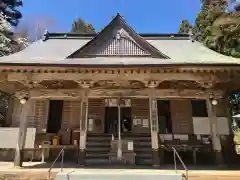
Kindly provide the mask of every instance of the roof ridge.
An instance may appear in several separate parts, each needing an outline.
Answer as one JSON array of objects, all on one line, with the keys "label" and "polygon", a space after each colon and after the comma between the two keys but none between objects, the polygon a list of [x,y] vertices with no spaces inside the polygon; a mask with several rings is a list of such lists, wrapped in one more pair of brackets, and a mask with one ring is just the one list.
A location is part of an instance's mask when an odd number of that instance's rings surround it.
[{"label": "roof ridge", "polygon": [[[51,38],[60,38],[58,37],[62,38],[75,37],[79,38],[84,37],[93,37],[97,35],[99,33],[80,33],[64,32],[49,32],[48,37]],[[188,34],[172,33],[138,33],[140,36],[145,37],[180,37],[184,38],[184,37],[188,38],[189,36]]]}]

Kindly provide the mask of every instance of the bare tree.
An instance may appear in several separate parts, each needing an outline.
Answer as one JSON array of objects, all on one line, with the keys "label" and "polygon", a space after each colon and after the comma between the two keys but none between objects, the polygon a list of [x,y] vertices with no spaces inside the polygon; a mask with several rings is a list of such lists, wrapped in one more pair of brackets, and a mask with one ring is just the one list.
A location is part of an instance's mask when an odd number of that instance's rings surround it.
[{"label": "bare tree", "polygon": [[19,24],[15,29],[15,34],[18,36],[27,38],[30,41],[28,42],[33,42],[38,40],[42,38],[44,33],[46,29],[48,29],[52,27],[56,24],[56,21],[52,18],[45,16],[39,16],[29,19],[23,19],[23,20],[19,22]]}]

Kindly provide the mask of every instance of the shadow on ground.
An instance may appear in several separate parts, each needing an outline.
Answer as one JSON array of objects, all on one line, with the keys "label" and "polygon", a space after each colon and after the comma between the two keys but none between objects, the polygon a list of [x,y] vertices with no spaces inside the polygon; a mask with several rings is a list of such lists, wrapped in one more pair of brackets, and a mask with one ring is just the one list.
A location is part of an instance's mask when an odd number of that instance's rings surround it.
[{"label": "shadow on ground", "polygon": [[[174,170],[174,166],[172,165],[164,165],[157,168],[153,168],[152,166],[143,166],[119,165],[101,165],[81,166],[75,163],[64,163],[63,166],[64,170],[65,168],[74,169],[118,169],[138,169],[165,170]],[[235,165],[237,166],[230,166],[232,167],[227,166],[223,166],[219,167],[215,166],[187,166],[188,170],[197,171],[212,171],[216,170],[227,171],[231,170],[232,171],[239,171],[240,169],[240,165]],[[23,168],[30,169],[42,169],[40,168],[48,169],[51,167],[52,163],[46,163],[48,162],[44,163],[31,164],[30,162],[29,164],[23,167]],[[56,162],[58,163],[54,164],[53,169],[57,168],[61,168],[61,163]],[[177,168],[179,170],[184,170],[184,168],[180,165],[178,165]]]}]

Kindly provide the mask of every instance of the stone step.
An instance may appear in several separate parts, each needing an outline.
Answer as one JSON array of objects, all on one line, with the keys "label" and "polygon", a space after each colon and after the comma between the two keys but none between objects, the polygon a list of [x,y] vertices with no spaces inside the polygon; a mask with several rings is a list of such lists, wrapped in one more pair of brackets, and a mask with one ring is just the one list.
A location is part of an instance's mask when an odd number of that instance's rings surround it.
[{"label": "stone step", "polygon": [[95,151],[95,149],[99,150],[103,149],[107,149],[110,150],[110,145],[108,146],[102,146],[104,145],[99,146],[93,145],[95,146],[91,145],[87,145],[86,148],[87,150],[91,150]]},{"label": "stone step", "polygon": [[110,146],[110,141],[92,141],[88,140],[86,143],[86,145],[93,146]]},{"label": "stone step", "polygon": [[98,159],[103,158],[107,158],[108,160],[109,156],[108,152],[102,152],[98,153],[100,152],[96,153],[91,153],[87,152],[86,155],[86,159],[94,158]]},{"label": "stone step", "polygon": [[134,146],[134,152],[139,152],[148,153],[152,153],[152,149],[150,148],[144,148],[146,147],[139,148],[135,148]]},{"label": "stone step", "polygon": [[104,141],[111,142],[112,138],[96,137],[87,137],[87,141],[98,141],[103,142]]},{"label": "stone step", "polygon": [[136,157],[145,158],[152,158],[152,153],[136,153]]},{"label": "stone step", "polygon": [[151,144],[147,143],[137,142],[139,143],[134,143],[134,148],[147,148],[151,149]]},{"label": "stone step", "polygon": [[86,145],[86,149],[110,149],[110,145],[98,145],[100,146],[96,145],[88,144],[90,145]]},{"label": "stone step", "polygon": [[140,153],[136,153],[135,160],[137,165],[152,165],[152,153],[146,153],[148,154]]},{"label": "stone step", "polygon": [[152,159],[152,154],[139,154],[141,153],[135,155],[137,156],[134,157],[139,158],[148,159]]},{"label": "stone step", "polygon": [[89,152],[96,152],[94,153],[101,152],[109,152],[110,150],[110,148],[104,147],[95,147],[97,148],[93,147],[90,147],[86,148],[86,151]]},{"label": "stone step", "polygon": [[147,159],[149,158],[145,159],[147,158],[137,158],[135,159],[136,165],[141,165],[152,166],[152,159]]},{"label": "stone step", "polygon": [[146,147],[142,146],[144,147],[135,147],[134,145],[134,151],[139,151],[148,152],[152,152],[152,148]]},{"label": "stone step", "polygon": [[86,144],[87,147],[109,147],[112,145],[108,142],[103,142],[99,141],[101,142],[97,141],[87,141]]},{"label": "stone step", "polygon": [[98,136],[107,137],[112,137],[112,134],[102,133],[88,133],[88,136],[93,137],[100,137]]},{"label": "stone step", "polygon": [[151,136],[150,138],[148,137],[121,137],[122,139],[127,140],[141,141],[151,141]]},{"label": "stone step", "polygon": [[153,180],[157,179],[162,180],[182,180],[182,174],[178,174],[174,173],[170,174],[163,174],[139,173],[121,173],[121,171],[117,173],[106,172],[106,173],[101,172],[87,173],[78,172],[76,171],[77,172],[67,173],[58,173],[56,177],[56,180],[70,180],[68,179],[75,180],[80,180],[78,179],[85,180],[121,180],[125,179],[134,180],[146,180],[144,179]]},{"label": "stone step", "polygon": [[122,133],[122,136],[125,137],[151,137],[151,134],[149,133]]},{"label": "stone step", "polygon": [[90,158],[92,159],[85,159],[85,164],[88,165],[108,165],[109,163],[109,159],[107,158],[103,158],[99,159],[95,158]]},{"label": "stone step", "polygon": [[86,153],[91,154],[100,154],[98,153],[102,154],[105,153],[109,153],[109,149],[93,149],[95,148],[91,149],[87,148],[89,149],[86,149]]}]

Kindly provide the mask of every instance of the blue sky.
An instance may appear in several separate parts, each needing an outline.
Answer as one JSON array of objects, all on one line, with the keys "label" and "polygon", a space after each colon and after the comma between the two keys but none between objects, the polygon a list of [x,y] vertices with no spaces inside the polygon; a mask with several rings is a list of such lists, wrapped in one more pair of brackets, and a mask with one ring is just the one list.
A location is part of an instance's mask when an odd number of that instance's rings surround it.
[{"label": "blue sky", "polygon": [[140,33],[164,33],[177,32],[182,19],[187,19],[193,23],[197,13],[200,9],[200,0],[23,0],[24,4],[24,7],[20,9],[23,14],[23,21],[35,23],[39,21],[41,26],[47,26],[49,31],[66,32],[70,31],[73,20],[79,17],[83,18],[87,23],[91,23],[98,31],[100,30],[111,21],[112,17],[116,15],[119,12],[124,18],[130,26]]}]

